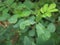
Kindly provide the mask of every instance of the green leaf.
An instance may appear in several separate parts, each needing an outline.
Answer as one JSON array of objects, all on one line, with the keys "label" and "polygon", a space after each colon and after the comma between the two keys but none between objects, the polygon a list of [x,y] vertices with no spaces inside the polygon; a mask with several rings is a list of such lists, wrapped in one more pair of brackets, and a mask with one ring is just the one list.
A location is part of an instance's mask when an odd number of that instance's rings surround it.
[{"label": "green leaf", "polygon": [[36,25],[36,29],[38,37],[40,36],[40,34],[44,33],[45,28],[44,27],[43,25],[39,23],[39,24]]},{"label": "green leaf", "polygon": [[41,41],[45,41],[49,39],[51,35],[49,32],[50,31],[46,31],[48,30],[40,23],[36,25],[36,30],[38,38],[40,38]]},{"label": "green leaf", "polygon": [[24,17],[28,17],[31,13],[31,11],[29,10],[26,10],[22,11],[15,11],[15,14],[18,15],[19,18]]},{"label": "green leaf", "polygon": [[[46,13],[51,12],[55,12],[59,10],[54,8],[56,8],[56,4],[54,2],[52,5],[51,3],[49,7],[48,8],[48,4],[46,4],[40,9],[41,13],[45,13],[48,12]],[[44,15],[43,17],[45,17]]]},{"label": "green leaf", "polygon": [[47,10],[48,8],[48,4],[45,4],[41,9],[40,11],[43,13],[47,12],[49,10]]},{"label": "green leaf", "polygon": [[3,15],[0,17],[0,21],[4,21],[8,19],[9,18],[9,14],[5,14],[7,15]]},{"label": "green leaf", "polygon": [[35,24],[35,21],[31,20],[26,20],[20,23],[20,29],[25,29],[26,26],[29,26]]},{"label": "green leaf", "polygon": [[52,16],[51,13],[47,12],[48,13],[45,13],[41,16],[44,17],[51,17]]},{"label": "green leaf", "polygon": [[24,19],[20,19],[15,25],[13,25],[14,28],[18,28],[20,25],[20,23],[24,21]]},{"label": "green leaf", "polygon": [[6,8],[2,11],[2,14],[0,16],[0,21],[4,21],[8,19],[10,16],[8,12],[9,10],[10,9]]},{"label": "green leaf", "polygon": [[33,8],[34,4],[30,1],[26,0],[23,4],[24,4],[26,8],[30,9]]},{"label": "green leaf", "polygon": [[40,11],[42,12],[40,13],[44,13],[44,12],[42,7]]},{"label": "green leaf", "polygon": [[51,3],[53,4],[50,4],[49,9],[48,7],[49,10],[54,9],[56,8],[56,4],[55,3]]},{"label": "green leaf", "polygon": [[47,27],[47,29],[48,31],[53,33],[54,31],[55,33],[56,28],[54,24],[52,23],[50,23]]},{"label": "green leaf", "polygon": [[30,30],[29,32],[29,36],[34,36],[35,34],[35,30]]},{"label": "green leaf", "polygon": [[35,20],[36,19],[35,16],[31,16],[30,15],[29,20]]},{"label": "green leaf", "polygon": [[45,4],[43,7],[44,10],[42,11],[46,12],[48,8],[48,4]]},{"label": "green leaf", "polygon": [[24,45],[32,45],[32,43],[30,39],[26,36],[24,38]]},{"label": "green leaf", "polygon": [[53,9],[51,10],[47,11],[49,12],[57,12],[59,10],[57,9]]},{"label": "green leaf", "polygon": [[31,11],[27,10],[23,11],[20,15],[20,17],[26,17],[30,15],[31,13]]},{"label": "green leaf", "polygon": [[13,15],[9,20],[8,18],[9,23],[16,23],[17,21],[18,16],[17,15]]}]

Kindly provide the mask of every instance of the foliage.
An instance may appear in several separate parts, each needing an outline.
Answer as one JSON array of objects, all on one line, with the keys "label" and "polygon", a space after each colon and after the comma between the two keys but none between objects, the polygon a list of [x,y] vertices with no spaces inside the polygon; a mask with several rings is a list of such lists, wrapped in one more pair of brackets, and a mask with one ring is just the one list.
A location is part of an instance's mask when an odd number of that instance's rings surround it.
[{"label": "foliage", "polygon": [[60,35],[59,37],[60,33],[60,7],[59,9],[60,2],[57,1],[59,0],[45,0],[47,1],[43,0],[0,0],[0,45],[59,45],[60,43]]}]

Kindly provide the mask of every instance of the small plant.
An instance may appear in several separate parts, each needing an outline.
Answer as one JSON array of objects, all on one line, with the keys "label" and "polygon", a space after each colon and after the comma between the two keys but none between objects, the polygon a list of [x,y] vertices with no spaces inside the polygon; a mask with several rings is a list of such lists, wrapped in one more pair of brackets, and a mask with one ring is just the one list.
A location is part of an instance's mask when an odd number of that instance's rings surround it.
[{"label": "small plant", "polygon": [[[49,19],[53,16],[53,13],[58,11],[57,7],[56,9],[56,4],[54,3],[48,3],[46,4],[45,2],[43,6],[40,5],[42,4],[38,4],[41,3],[40,0],[39,1],[38,3],[36,2],[34,2],[30,0],[21,1],[17,0],[1,0],[0,3],[0,45],[46,45],[44,44],[48,45],[49,45],[50,42],[51,44],[52,45],[53,45],[53,41],[52,36],[53,38],[52,33],[53,35],[56,29],[56,25],[52,22],[48,22],[52,20]],[[44,23],[44,19],[48,20],[49,21],[45,21]],[[48,44],[46,43],[48,42]]]}]

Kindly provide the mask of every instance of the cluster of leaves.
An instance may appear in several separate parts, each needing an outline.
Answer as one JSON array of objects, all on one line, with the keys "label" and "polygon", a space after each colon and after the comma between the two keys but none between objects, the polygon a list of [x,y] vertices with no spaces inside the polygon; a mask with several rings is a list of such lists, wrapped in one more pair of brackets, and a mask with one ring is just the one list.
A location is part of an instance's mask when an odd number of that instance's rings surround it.
[{"label": "cluster of leaves", "polygon": [[60,26],[59,28],[60,24],[59,26],[60,18],[59,13],[60,15],[59,9],[60,11],[59,7],[59,3],[56,3],[59,1],[55,0],[45,0],[47,1],[41,0],[36,1],[38,0],[0,0],[0,45],[59,45],[60,40],[60,36],[57,34],[60,34],[60,30],[59,32]]}]

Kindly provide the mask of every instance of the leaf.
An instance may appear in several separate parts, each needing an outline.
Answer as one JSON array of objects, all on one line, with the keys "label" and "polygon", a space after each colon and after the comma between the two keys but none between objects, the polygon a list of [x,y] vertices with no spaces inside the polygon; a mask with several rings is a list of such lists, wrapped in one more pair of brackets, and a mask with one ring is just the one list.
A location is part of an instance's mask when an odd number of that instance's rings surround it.
[{"label": "leaf", "polygon": [[30,15],[29,20],[35,20],[36,19],[35,16],[31,16]]},{"label": "leaf", "polygon": [[47,29],[40,23],[36,25],[36,30],[38,38],[42,41],[45,41],[49,39],[51,35],[50,34],[48,30],[47,32]]},{"label": "leaf", "polygon": [[5,14],[7,15],[3,15],[0,17],[0,21],[5,21],[6,20],[10,17],[9,14]]},{"label": "leaf", "polygon": [[51,10],[47,11],[49,12],[57,12],[59,10],[57,9],[53,9]]},{"label": "leaf", "polygon": [[5,21],[11,16],[7,13],[5,15],[4,13],[1,17],[0,15],[0,21]]},{"label": "leaf", "polygon": [[13,15],[9,20],[8,18],[8,22],[11,23],[16,23],[17,21],[18,16],[17,15]]},{"label": "leaf", "polygon": [[41,17],[51,17],[52,16],[51,13],[48,12],[42,15],[44,16]]},{"label": "leaf", "polygon": [[6,8],[2,11],[2,15],[0,15],[0,21],[4,21],[8,19],[10,16],[8,12],[9,10],[10,9]]},{"label": "leaf", "polygon": [[[56,4],[54,2],[52,5],[51,3],[49,7],[48,8],[48,4],[46,4],[40,9],[41,13],[51,12],[55,12],[59,10],[54,8],[56,8]],[[44,15],[44,17],[45,17],[45,16]]]},{"label": "leaf", "polygon": [[55,32],[56,28],[54,24],[52,23],[51,23],[47,26],[47,30],[52,33]]},{"label": "leaf", "polygon": [[41,34],[39,38],[43,41],[45,41],[49,40],[51,36],[50,32],[46,31],[42,34]]},{"label": "leaf", "polygon": [[44,13],[44,12],[42,7],[40,11],[42,12],[40,13]]},{"label": "leaf", "polygon": [[55,3],[51,3],[53,4],[50,4],[49,9],[48,7],[49,10],[54,9],[56,8],[56,4]]},{"label": "leaf", "polygon": [[25,29],[26,26],[29,26],[35,24],[35,21],[31,20],[26,20],[20,23],[20,29]]},{"label": "leaf", "polygon": [[32,43],[30,39],[26,36],[24,38],[24,45],[32,45]]},{"label": "leaf", "polygon": [[36,16],[36,22],[39,22],[42,18],[41,14],[42,15],[38,10],[38,12]]},{"label": "leaf", "polygon": [[28,17],[31,13],[31,11],[29,10],[25,10],[21,11],[15,11],[15,14],[18,15],[19,18],[24,17]]},{"label": "leaf", "polygon": [[27,0],[22,4],[24,4],[26,8],[30,9],[33,8],[34,5],[31,1]]},{"label": "leaf", "polygon": [[36,29],[38,37],[40,36],[40,34],[44,33],[45,28],[44,27],[43,25],[39,23],[39,24],[36,25]]},{"label": "leaf", "polygon": [[32,36],[32,38],[35,34],[35,30],[30,30],[29,32],[29,36]]},{"label": "leaf", "polygon": [[13,25],[14,28],[18,28],[20,25],[20,23],[24,21],[24,19],[20,19],[15,25]]},{"label": "leaf", "polygon": [[23,11],[20,15],[20,17],[26,17],[30,15],[31,13],[31,11],[27,10]]},{"label": "leaf", "polygon": [[48,4],[45,4],[41,9],[40,11],[43,13],[47,12],[49,10],[47,10],[48,8]]},{"label": "leaf", "polygon": [[43,7],[44,10],[42,11],[46,12],[48,8],[48,4],[45,4]]}]

